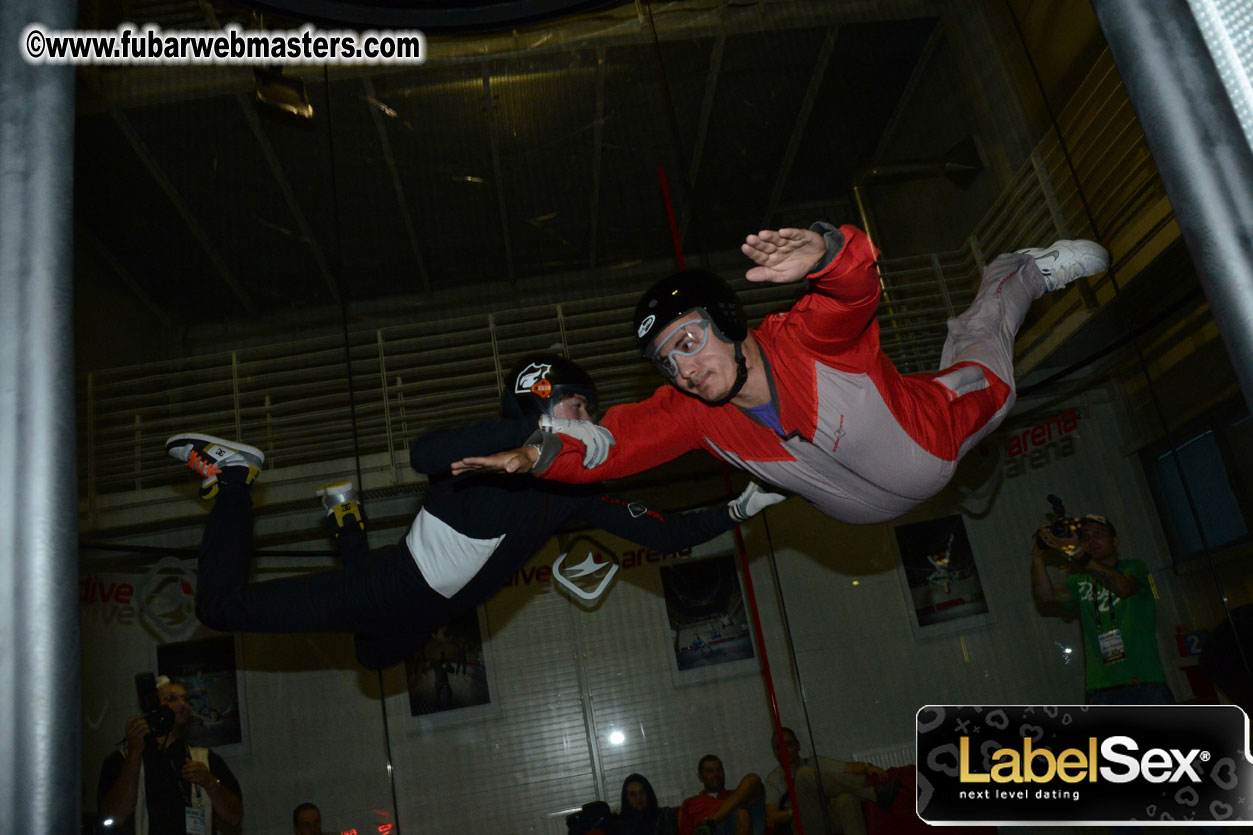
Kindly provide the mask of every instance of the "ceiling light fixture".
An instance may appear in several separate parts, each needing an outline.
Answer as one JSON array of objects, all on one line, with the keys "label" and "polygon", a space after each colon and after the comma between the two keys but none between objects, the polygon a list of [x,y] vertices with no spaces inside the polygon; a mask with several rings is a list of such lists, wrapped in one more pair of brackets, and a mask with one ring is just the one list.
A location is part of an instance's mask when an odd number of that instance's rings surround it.
[{"label": "ceiling light fixture", "polygon": [[304,82],[300,79],[283,75],[282,70],[258,68],[254,70],[256,98],[261,103],[306,119],[313,117],[314,111],[309,100]]}]

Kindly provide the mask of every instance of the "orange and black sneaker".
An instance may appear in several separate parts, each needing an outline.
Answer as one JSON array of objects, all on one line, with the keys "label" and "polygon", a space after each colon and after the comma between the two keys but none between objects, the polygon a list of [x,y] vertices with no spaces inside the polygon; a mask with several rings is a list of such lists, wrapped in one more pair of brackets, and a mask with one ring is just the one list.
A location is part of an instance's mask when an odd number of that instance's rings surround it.
[{"label": "orange and black sneaker", "polygon": [[259,473],[266,456],[258,448],[208,435],[192,433],[182,433],[168,438],[164,445],[170,455],[183,462],[203,479],[200,486],[200,497],[206,499],[214,498],[219,488],[219,477],[225,475],[229,481],[250,485]]}]

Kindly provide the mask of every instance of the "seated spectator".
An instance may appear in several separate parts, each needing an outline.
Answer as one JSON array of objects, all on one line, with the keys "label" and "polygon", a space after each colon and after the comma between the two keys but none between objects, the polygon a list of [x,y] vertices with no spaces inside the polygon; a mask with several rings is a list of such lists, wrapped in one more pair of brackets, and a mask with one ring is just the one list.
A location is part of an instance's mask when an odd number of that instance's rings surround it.
[{"label": "seated spectator", "polygon": [[624,781],[621,793],[621,803],[618,818],[618,835],[674,835],[677,831],[677,811],[671,807],[660,808],[654,789],[646,778],[637,773],[632,773]]},{"label": "seated spectator", "polygon": [[294,835],[323,835],[319,808],[311,802],[304,802],[295,807],[293,814],[293,827]]},{"label": "seated spectator", "polygon": [[584,804],[578,812],[566,816],[567,829],[570,835],[615,835],[617,823],[608,804],[604,801],[597,800]]},{"label": "seated spectator", "polygon": [[765,830],[764,807],[762,803],[762,784],[759,775],[748,773],[733,790],[726,789],[724,768],[720,758],[711,754],[702,757],[698,764],[698,776],[704,788],[702,792],[684,800],[679,810],[678,823],[679,835],[761,835]]},{"label": "seated spectator", "polygon": [[[829,835],[834,832],[849,835],[864,835],[867,830],[862,808],[862,801],[874,801],[881,809],[887,809],[901,789],[900,781],[887,782],[874,788],[866,784],[869,775],[886,776],[886,772],[870,763],[841,761],[819,756],[801,758],[799,741],[791,729],[784,726],[782,744],[777,734],[772,737],[772,752],[780,765],[767,776],[765,787],[766,820],[773,826],[776,833],[791,831],[791,822],[798,811],[805,835]],[[797,798],[797,809],[792,809],[782,766],[786,758],[792,776]]]}]

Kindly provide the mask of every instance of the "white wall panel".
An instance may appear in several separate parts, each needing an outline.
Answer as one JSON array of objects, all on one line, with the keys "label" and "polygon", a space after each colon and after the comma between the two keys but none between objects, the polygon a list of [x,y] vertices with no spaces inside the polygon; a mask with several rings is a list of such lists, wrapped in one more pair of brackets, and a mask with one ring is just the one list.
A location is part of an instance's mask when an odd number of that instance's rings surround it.
[{"label": "white wall panel", "polygon": [[[878,756],[891,765],[912,745],[914,713],[923,703],[1050,703],[1083,701],[1083,669],[1078,624],[1038,614],[1030,596],[1030,537],[1049,509],[1044,495],[1057,492],[1072,513],[1105,512],[1118,525],[1123,554],[1145,560],[1156,576],[1162,657],[1178,697],[1190,695],[1173,665],[1175,624],[1205,619],[1209,589],[1195,582],[1186,596],[1173,575],[1137,458],[1124,455],[1117,412],[1098,392],[1055,409],[1076,408],[1080,426],[1065,455],[1054,452],[1007,478],[1007,458],[994,446],[986,457],[975,451],[954,488],[899,523],[962,513],[991,611],[992,624],[941,637],[913,637],[891,525],[853,527],[826,519],[795,498],[766,512],[770,539],[760,518],[744,530],[783,722],[797,728],[808,752],[807,716],[822,754]],[[410,718],[402,667],[387,673],[385,688],[400,823],[406,833],[490,832],[549,833],[567,811],[602,795],[616,808],[622,779],[634,770],[649,776],[663,804],[674,805],[698,789],[695,764],[705,752],[721,755],[732,783],[750,770],[765,776],[773,767],[766,685],[758,671],[699,680],[676,673],[657,566],[640,556],[638,547],[597,532],[598,539],[630,562],[602,602],[589,611],[534,580],[532,572],[559,553],[554,542],[527,567],[533,581],[504,588],[488,605],[492,707]],[[222,752],[245,787],[248,833],[286,835],[291,807],[305,799],[321,804],[326,829],[342,831],[385,820],[392,804],[377,681],[355,665],[347,636],[246,636],[238,645],[249,732],[244,744]],[[132,673],[153,666],[156,640],[140,627],[92,602],[83,604],[87,808],[93,808],[98,763],[117,738],[134,704]],[[771,540],[792,636],[788,647],[770,560]],[[735,551],[730,536],[697,549],[685,559]],[[625,735],[619,746],[608,741],[613,729]]]}]

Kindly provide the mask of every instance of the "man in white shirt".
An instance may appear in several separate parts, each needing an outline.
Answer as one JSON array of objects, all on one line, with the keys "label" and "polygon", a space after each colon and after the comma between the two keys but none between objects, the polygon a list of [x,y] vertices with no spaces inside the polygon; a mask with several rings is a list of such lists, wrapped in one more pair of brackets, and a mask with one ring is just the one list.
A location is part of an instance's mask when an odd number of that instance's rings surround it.
[{"label": "man in white shirt", "polygon": [[828,835],[835,832],[850,835],[864,835],[866,829],[862,808],[862,801],[873,801],[886,810],[892,803],[902,787],[898,781],[875,787],[866,786],[866,776],[887,773],[870,763],[840,761],[825,757],[801,757],[798,738],[790,728],[784,727],[782,745],[778,735],[772,736],[772,751],[780,766],[770,773],[765,780],[765,797],[766,819],[779,833],[781,826],[790,826],[796,812],[791,806],[782,766],[786,759],[795,786],[799,813],[806,835]]}]

